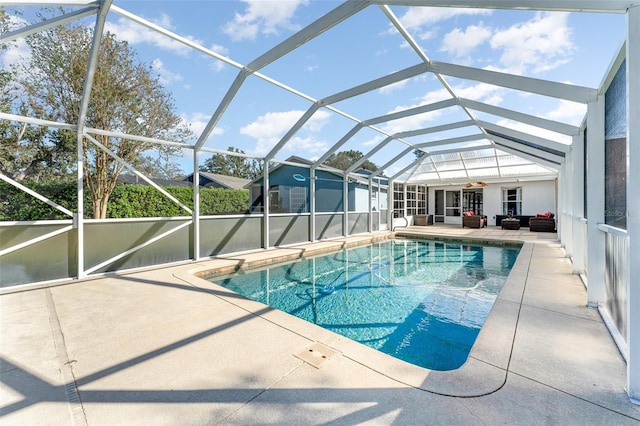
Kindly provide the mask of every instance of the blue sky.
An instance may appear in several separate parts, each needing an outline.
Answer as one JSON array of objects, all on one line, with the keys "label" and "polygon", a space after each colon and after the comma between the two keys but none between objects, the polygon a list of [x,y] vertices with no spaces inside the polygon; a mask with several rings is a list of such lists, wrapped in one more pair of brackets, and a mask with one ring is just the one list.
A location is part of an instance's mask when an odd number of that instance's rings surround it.
[{"label": "blue sky", "polygon": [[[625,16],[621,15],[437,8],[391,7],[393,11],[430,59],[598,88],[608,67],[623,41],[625,30]],[[244,65],[340,4],[336,1],[287,0],[187,1],[114,0],[113,4]],[[320,99],[395,71],[420,63],[420,59],[394,28],[378,5],[369,7],[261,70],[262,74],[315,99]],[[176,102],[176,112],[188,122],[197,135],[201,132],[237,74],[238,69],[149,30],[116,13],[109,13],[106,28],[132,44],[142,61],[151,63]],[[307,100],[253,76],[248,78],[218,124],[206,146],[221,149],[232,146],[254,155],[265,155],[311,104]],[[449,96],[433,75],[427,74],[333,105],[340,111],[361,120],[444,99]],[[585,109],[579,105],[492,86],[444,77],[459,96],[573,124],[580,124]],[[283,159],[295,154],[314,160],[353,127],[354,121],[322,108],[275,158]],[[456,108],[381,124],[379,128],[390,133],[430,126],[466,117]],[[369,150],[385,136],[365,128],[342,149]],[[384,164],[403,145],[397,141],[371,159],[379,165]],[[433,138],[470,134],[468,128],[441,135],[429,135],[406,139],[418,143],[427,142]],[[4,65],[16,60],[23,47],[19,43],[16,50],[5,55]],[[27,19],[35,8],[27,7],[23,16]],[[478,113],[477,117],[495,122],[500,121]],[[514,127],[522,126],[502,120],[501,124]],[[92,25],[94,18],[85,18],[86,25]],[[561,141],[557,135],[546,135]]]}]

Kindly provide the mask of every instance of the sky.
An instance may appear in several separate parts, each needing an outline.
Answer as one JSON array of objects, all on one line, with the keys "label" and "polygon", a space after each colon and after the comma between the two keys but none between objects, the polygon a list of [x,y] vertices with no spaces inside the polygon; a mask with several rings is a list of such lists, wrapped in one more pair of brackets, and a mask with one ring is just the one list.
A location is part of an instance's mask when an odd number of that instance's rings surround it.
[{"label": "sky", "polygon": [[[572,13],[413,7],[390,7],[391,11],[402,23],[430,60],[512,73],[536,78],[598,88],[625,38],[625,16],[616,14]],[[260,70],[263,75],[291,89],[287,90],[255,76],[249,77],[222,116],[205,145],[216,149],[238,148],[251,155],[262,156],[270,152],[287,131],[311,105],[310,99],[317,100],[420,63],[422,59],[408,45],[378,5],[368,7]],[[248,63],[341,4],[331,0],[244,0],[188,1],[113,0],[114,5],[171,31],[242,66]],[[239,69],[148,29],[117,13],[109,12],[105,28],[130,43],[141,61],[152,65],[161,82],[175,99],[176,111],[197,135],[201,133],[238,73]],[[322,107],[274,158],[283,160],[293,155],[315,160],[348,132],[356,122],[448,98],[449,94],[430,72],[332,105],[339,113]],[[458,96],[576,125],[581,123],[585,113],[582,105],[460,79],[444,77]],[[447,109],[379,124],[377,129],[389,133],[417,129],[469,118],[458,108]],[[365,128],[341,148],[367,152],[386,137],[382,132]],[[475,133],[473,129],[466,128],[405,139],[414,144]],[[378,165],[384,164],[407,145],[394,141],[370,159]],[[4,67],[28,54],[22,40],[1,58]],[[519,129],[524,128],[522,124],[477,113],[476,118]],[[22,6],[17,26],[34,17],[36,6]],[[528,129],[560,142],[570,142],[566,138],[537,129]],[[409,158],[386,171],[389,176],[408,163]],[[83,18],[85,25],[93,25],[95,17]],[[180,160],[185,170],[190,167],[187,158]],[[211,154],[203,153],[201,162]]]}]

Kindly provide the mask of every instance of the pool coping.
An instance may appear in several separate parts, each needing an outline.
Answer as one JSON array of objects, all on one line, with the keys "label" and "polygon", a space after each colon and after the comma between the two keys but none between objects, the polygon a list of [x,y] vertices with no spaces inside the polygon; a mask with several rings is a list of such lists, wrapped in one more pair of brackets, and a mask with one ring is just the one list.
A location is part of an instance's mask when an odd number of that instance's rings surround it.
[{"label": "pool coping", "polygon": [[[459,238],[435,235],[416,235],[406,232],[390,233],[372,235],[335,241],[324,241],[220,257],[200,262],[196,265],[186,265],[177,269],[172,275],[250,313],[309,340],[309,345],[321,344],[347,358],[400,383],[439,395],[459,397],[478,397],[498,391],[506,382],[529,266],[533,252],[534,242],[513,239],[471,238]],[[204,278],[222,274],[227,274],[242,269],[253,269],[322,254],[342,249],[386,240],[395,237],[473,242],[486,242],[492,244],[516,244],[521,246],[520,252],[508,277],[491,310],[473,346],[466,362],[457,370],[443,371],[431,370],[408,363],[342,336],[277,309],[265,309],[266,305],[249,299]],[[327,368],[329,361],[321,368]]]}]

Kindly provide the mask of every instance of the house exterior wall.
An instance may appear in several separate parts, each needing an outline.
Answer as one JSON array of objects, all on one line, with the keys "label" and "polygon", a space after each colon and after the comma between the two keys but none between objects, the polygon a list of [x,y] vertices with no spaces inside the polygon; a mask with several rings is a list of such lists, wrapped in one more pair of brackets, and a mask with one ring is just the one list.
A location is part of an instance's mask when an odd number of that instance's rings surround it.
[{"label": "house exterior wall", "polygon": [[[503,215],[503,205],[502,192],[503,188],[510,188],[521,187],[522,215],[533,215],[550,211],[557,215],[556,187],[555,180],[541,180],[539,181],[510,182],[492,183],[483,188],[483,213],[488,219],[488,225],[496,225],[496,215]],[[429,186],[429,214],[435,214],[435,190],[456,191],[461,191],[465,188],[462,186]],[[461,224],[462,220],[460,216],[445,216],[445,223]],[[460,210],[462,213],[462,206]]]}]

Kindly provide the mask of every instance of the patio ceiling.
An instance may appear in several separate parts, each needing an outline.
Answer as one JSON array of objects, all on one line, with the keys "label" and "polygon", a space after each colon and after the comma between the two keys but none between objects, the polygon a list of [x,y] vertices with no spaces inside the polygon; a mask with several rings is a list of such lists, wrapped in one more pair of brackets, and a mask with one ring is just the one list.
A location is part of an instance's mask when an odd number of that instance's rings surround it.
[{"label": "patio ceiling", "polygon": [[[117,15],[236,69],[237,74],[218,103],[211,107],[212,115],[190,148],[194,153],[207,152],[227,153],[216,139],[214,132],[238,97],[239,92],[255,79],[274,87],[287,96],[293,96],[306,105],[306,109],[297,120],[264,155],[256,156],[267,161],[283,161],[284,149],[319,111],[325,111],[349,123],[340,137],[330,140],[331,146],[323,153],[311,159],[317,168],[332,154],[351,147],[354,139],[363,131],[376,135],[377,142],[367,146],[364,157],[345,172],[352,173],[366,160],[375,159],[380,168],[373,175],[387,174],[395,181],[425,183],[430,185],[523,179],[554,178],[563,164],[565,155],[571,148],[572,138],[580,134],[580,128],[574,124],[533,115],[461,96],[449,81],[465,81],[500,87],[510,96],[533,96],[557,99],[583,105],[597,99],[598,89],[474,67],[432,60],[397,16],[396,7],[455,7],[547,11],[624,13],[633,2],[621,0],[446,0],[377,0],[344,2],[268,50],[244,64],[216,52],[192,40],[117,6],[111,0],[99,1],[67,0],[56,3],[71,8],[66,13],[48,21],[32,24],[3,35],[0,42],[11,41],[37,31],[96,14],[96,33],[101,34],[110,16]],[[271,65],[296,59],[294,53],[323,34],[333,31],[340,24],[349,25],[349,20],[372,9],[380,12],[412,51],[414,64],[317,98],[279,81],[268,74]],[[400,109],[395,105],[378,105],[380,111],[393,111],[375,116],[356,116],[350,107],[358,102],[369,103],[376,92],[418,77],[428,79],[441,89],[440,99]],[[75,125],[80,133],[110,132],[115,129],[86,129],[84,125],[95,64],[95,48],[88,59],[89,67],[78,123],[60,123],[56,125]],[[425,113],[434,117],[427,127],[392,126]],[[0,118],[37,122],[37,118],[19,117],[1,113]],[[43,2],[25,0],[6,3],[10,5],[36,5]],[[154,140],[161,144],[173,141]]]}]

